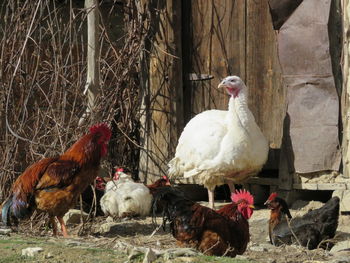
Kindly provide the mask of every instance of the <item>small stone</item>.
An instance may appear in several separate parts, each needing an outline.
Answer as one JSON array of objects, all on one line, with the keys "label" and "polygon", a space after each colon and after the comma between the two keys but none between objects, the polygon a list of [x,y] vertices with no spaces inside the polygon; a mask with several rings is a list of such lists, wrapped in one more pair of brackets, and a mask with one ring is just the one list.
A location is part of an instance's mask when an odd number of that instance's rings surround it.
[{"label": "small stone", "polygon": [[338,252],[344,250],[350,249],[350,240],[345,240],[347,241],[343,241],[339,242],[333,246],[331,250],[330,251],[331,254],[337,253]]},{"label": "small stone", "polygon": [[40,247],[27,247],[29,248],[22,249],[22,256],[34,257],[36,255],[43,251],[44,250]]},{"label": "small stone", "polygon": [[83,220],[87,219],[88,215],[88,214],[80,210],[75,209],[71,209],[64,215],[63,219],[66,225],[67,224],[80,224],[81,222],[81,218],[82,216]]},{"label": "small stone", "polygon": [[119,227],[118,223],[112,222],[108,223],[105,223],[101,225],[100,226],[99,231],[101,234],[105,234],[110,233],[108,234],[117,233],[119,229]]},{"label": "small stone", "polygon": [[144,257],[143,262],[144,263],[151,263],[157,259],[157,257],[155,253],[151,248],[147,248],[147,250]]},{"label": "small stone", "polygon": [[259,246],[254,246],[250,247],[251,252],[252,251],[259,252],[265,252],[268,250],[266,248]]},{"label": "small stone", "polygon": [[7,228],[5,229],[0,229],[0,235],[11,235],[9,234],[13,231],[11,229]]},{"label": "small stone", "polygon": [[350,263],[350,251],[339,251],[341,252],[337,252],[334,256],[332,261],[329,262],[334,263]]},{"label": "small stone", "polygon": [[109,216],[108,216],[105,221],[107,222],[105,223],[110,223],[114,222],[114,221],[113,217]]},{"label": "small stone", "polygon": [[47,259],[53,258],[53,255],[51,253],[47,253],[49,254],[46,254],[44,258]]}]

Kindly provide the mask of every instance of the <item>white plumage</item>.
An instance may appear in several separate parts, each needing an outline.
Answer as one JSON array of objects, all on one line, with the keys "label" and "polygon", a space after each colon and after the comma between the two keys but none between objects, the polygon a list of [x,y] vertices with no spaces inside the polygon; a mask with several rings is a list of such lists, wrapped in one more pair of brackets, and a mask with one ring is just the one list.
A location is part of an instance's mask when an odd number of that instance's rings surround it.
[{"label": "white plumage", "polygon": [[253,116],[248,107],[247,103],[248,89],[240,78],[236,76],[228,76],[219,84],[218,88],[225,88],[230,96],[228,111],[216,110],[211,110],[205,111],[197,115],[188,122],[183,131],[179,139],[175,156],[169,163],[169,176],[181,176],[187,177],[195,176],[198,182],[204,185],[209,190],[209,203],[213,208],[213,193],[215,186],[220,185],[225,183],[225,179],[230,179],[233,189],[233,183],[239,183],[243,181],[248,177],[255,174],[260,171],[267,159],[268,151],[268,142],[257,125]]},{"label": "white plumage", "polygon": [[141,183],[135,183],[130,176],[122,172],[117,172],[119,175],[117,179],[112,181],[108,182],[106,186],[106,191],[100,201],[101,208],[105,215],[109,215],[113,217],[137,216],[147,216],[150,212],[152,200],[152,196],[149,189],[145,185]]}]

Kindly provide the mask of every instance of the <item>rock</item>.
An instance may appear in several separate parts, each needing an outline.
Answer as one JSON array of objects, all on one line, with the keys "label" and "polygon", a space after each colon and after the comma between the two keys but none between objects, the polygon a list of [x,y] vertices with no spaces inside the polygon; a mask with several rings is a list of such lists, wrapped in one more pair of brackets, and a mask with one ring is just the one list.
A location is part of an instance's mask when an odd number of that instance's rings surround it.
[{"label": "rock", "polygon": [[340,251],[345,250],[350,250],[350,240],[344,240],[346,241],[342,241],[335,244],[330,251],[331,254],[334,254]]},{"label": "rock", "polygon": [[340,198],[340,211],[343,212],[349,212],[350,210],[350,190],[335,190],[332,195],[332,197],[337,196]]},{"label": "rock", "polygon": [[157,257],[154,251],[150,248],[148,248],[145,254],[143,261],[143,263],[151,263],[157,259]]},{"label": "rock", "polygon": [[29,248],[22,249],[22,256],[34,257],[36,255],[43,251],[44,250],[40,247],[27,247]]},{"label": "rock", "polygon": [[53,255],[51,253],[47,253],[49,254],[46,254],[44,258],[47,259],[53,258]]},{"label": "rock", "polygon": [[114,221],[113,217],[109,216],[108,216],[105,221],[108,223],[110,223],[114,222]]},{"label": "rock", "polygon": [[260,246],[251,246],[249,249],[249,250],[257,252],[265,252],[268,250],[264,247]]},{"label": "rock", "polygon": [[331,259],[330,263],[350,263],[350,251],[340,251],[342,252],[337,252],[334,256],[332,260]]},{"label": "rock", "polygon": [[13,231],[9,228],[5,228],[7,229],[0,229],[0,235],[11,235],[9,234]]},{"label": "rock", "polygon": [[108,234],[106,233],[110,234],[117,233],[119,228],[119,224],[114,222],[108,222],[110,223],[105,223],[100,226],[99,231],[102,234]]},{"label": "rock", "polygon": [[67,224],[80,224],[81,222],[81,215],[85,221],[86,218],[87,220],[88,214],[80,210],[75,209],[71,209],[64,215],[63,219],[66,225]]}]

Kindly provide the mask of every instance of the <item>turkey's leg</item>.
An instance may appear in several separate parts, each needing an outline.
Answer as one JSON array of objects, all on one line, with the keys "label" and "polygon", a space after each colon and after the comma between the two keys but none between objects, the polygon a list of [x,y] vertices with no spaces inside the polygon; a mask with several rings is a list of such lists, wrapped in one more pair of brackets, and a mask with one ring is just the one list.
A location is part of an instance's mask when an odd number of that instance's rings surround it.
[{"label": "turkey's leg", "polygon": [[214,190],[209,190],[208,188],[208,194],[209,208],[214,209]]},{"label": "turkey's leg", "polygon": [[225,179],[225,183],[229,186],[229,188],[232,195],[235,191],[235,185],[232,180]]},{"label": "turkey's leg", "polygon": [[68,236],[69,238],[67,231],[67,229],[65,225],[64,221],[62,217],[57,216],[57,218],[61,226],[61,229],[63,236],[67,238]]}]

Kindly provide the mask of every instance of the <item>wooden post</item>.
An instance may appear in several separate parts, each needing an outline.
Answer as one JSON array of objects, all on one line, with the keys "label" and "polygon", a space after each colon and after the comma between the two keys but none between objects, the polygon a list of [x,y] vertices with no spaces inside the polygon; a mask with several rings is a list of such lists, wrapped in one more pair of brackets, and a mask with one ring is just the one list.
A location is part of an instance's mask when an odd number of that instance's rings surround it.
[{"label": "wooden post", "polygon": [[343,0],[342,6],[343,12],[343,64],[343,77],[342,102],[342,106],[343,136],[342,140],[343,172],[344,176],[350,177],[350,149],[349,145],[350,139],[350,69],[349,71],[350,63],[350,52],[349,54],[350,46],[350,0]]},{"label": "wooden post", "polygon": [[86,111],[83,115],[79,121],[79,125],[83,124],[89,116],[94,118],[96,114],[93,110],[95,105],[95,100],[98,94],[99,86],[99,78],[100,80],[99,71],[99,21],[98,0],[85,0],[85,6],[87,13],[88,46],[87,49],[87,80],[85,86],[84,95],[86,94],[88,99],[88,103]]}]

